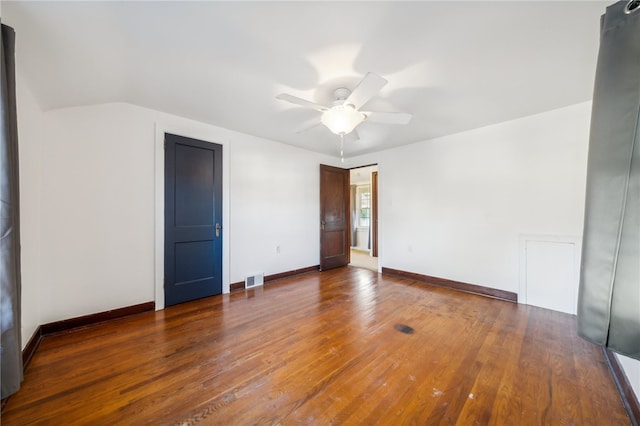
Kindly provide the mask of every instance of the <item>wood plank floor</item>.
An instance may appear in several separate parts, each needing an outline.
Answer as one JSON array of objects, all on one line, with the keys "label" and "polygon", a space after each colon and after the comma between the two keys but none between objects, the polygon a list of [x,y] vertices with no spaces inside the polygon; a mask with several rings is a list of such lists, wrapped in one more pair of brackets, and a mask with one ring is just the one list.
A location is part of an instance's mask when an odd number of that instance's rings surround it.
[{"label": "wood plank floor", "polygon": [[[625,425],[630,424],[599,348],[576,337],[575,317],[566,314],[428,286],[409,280],[383,276],[367,270],[349,267],[286,279],[250,291],[209,298],[45,338],[26,373],[23,388],[9,400],[2,416],[2,425],[52,424],[133,425],[143,424],[192,425],[306,424],[545,425]],[[396,330],[397,323],[414,328],[412,335]]]}]

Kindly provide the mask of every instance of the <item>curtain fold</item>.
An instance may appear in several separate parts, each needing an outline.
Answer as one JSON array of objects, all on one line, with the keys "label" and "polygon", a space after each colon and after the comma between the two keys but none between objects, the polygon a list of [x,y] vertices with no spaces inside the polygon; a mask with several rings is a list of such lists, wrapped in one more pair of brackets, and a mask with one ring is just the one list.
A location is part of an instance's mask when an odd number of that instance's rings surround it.
[{"label": "curtain fold", "polygon": [[578,334],[588,340],[633,358],[640,359],[640,146],[640,9],[629,11],[630,2],[620,1],[608,7],[601,21],[601,35],[593,100],[587,172],[587,185],[578,312]]},{"label": "curtain fold", "polygon": [[2,111],[0,122],[1,189],[0,194],[1,203],[0,214],[1,222],[0,279],[1,283],[0,306],[1,352],[1,395],[3,399],[17,391],[23,378],[23,370],[21,348],[20,303],[21,281],[19,215],[19,181],[17,127],[15,88],[15,68],[14,55],[15,33],[12,28],[1,24],[1,65],[2,69],[1,96]]}]

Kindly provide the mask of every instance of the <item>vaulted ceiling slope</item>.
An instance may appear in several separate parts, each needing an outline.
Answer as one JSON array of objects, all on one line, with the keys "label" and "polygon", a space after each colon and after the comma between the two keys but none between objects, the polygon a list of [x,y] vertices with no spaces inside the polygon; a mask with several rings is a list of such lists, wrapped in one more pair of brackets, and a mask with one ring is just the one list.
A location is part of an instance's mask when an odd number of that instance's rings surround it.
[{"label": "vaulted ceiling slope", "polygon": [[437,137],[591,100],[599,34],[599,19],[609,2],[578,1],[560,2],[452,2],[269,2],[150,2],[56,2],[2,1],[2,21],[16,28],[18,65],[44,110],[109,102],[126,102],[337,156],[338,138],[321,125],[304,133],[296,133],[304,123],[319,117],[318,111],[300,108],[274,98],[284,92],[330,106],[332,90],[342,86],[352,89],[368,71],[375,72],[390,81],[366,106],[365,110],[410,112],[414,117],[408,126],[392,126],[364,122],[358,129],[360,140],[345,147],[347,155],[360,154]]}]

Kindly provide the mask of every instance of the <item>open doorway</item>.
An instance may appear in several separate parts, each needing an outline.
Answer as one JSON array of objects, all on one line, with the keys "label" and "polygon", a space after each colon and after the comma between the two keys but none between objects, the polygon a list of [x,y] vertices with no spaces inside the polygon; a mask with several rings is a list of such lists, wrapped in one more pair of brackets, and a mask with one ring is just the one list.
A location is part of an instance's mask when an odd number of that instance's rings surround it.
[{"label": "open doorway", "polygon": [[378,165],[350,169],[350,239],[351,243],[350,252],[350,265],[378,271],[377,244],[377,181]]}]

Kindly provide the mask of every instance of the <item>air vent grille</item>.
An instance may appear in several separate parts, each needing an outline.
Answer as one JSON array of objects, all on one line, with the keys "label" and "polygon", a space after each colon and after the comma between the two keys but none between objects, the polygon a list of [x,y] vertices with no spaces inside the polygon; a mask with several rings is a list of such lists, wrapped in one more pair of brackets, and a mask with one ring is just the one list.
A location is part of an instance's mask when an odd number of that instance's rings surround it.
[{"label": "air vent grille", "polygon": [[245,281],[245,288],[251,288],[259,286],[262,286],[264,282],[264,276],[262,273],[258,274],[257,274],[246,276]]}]

